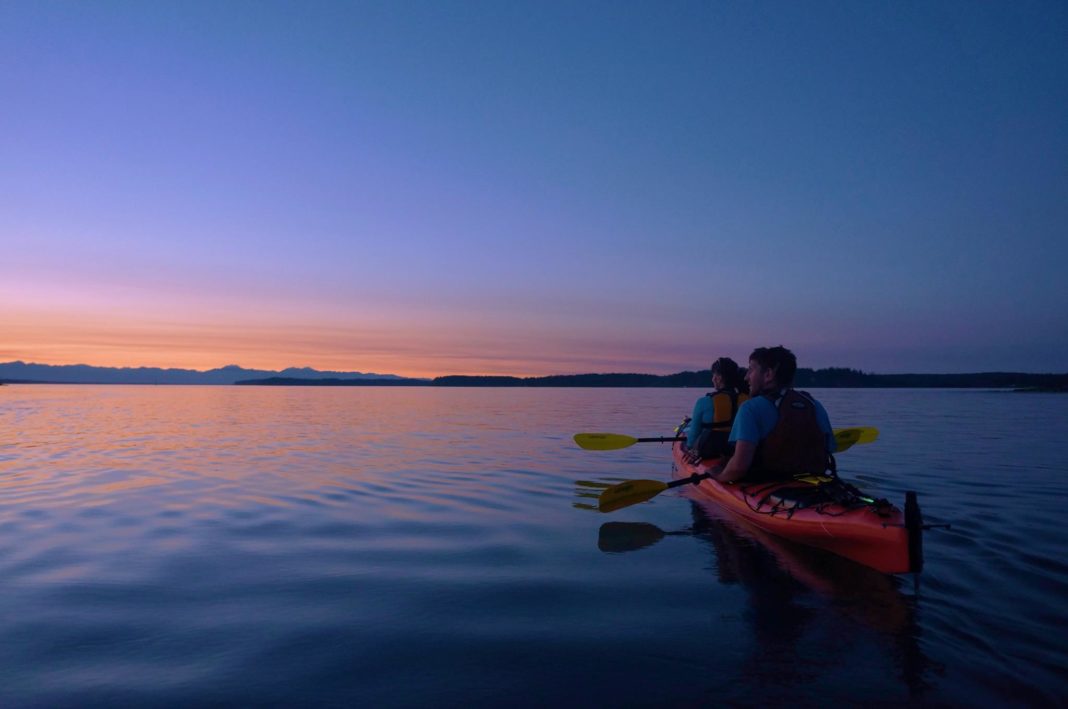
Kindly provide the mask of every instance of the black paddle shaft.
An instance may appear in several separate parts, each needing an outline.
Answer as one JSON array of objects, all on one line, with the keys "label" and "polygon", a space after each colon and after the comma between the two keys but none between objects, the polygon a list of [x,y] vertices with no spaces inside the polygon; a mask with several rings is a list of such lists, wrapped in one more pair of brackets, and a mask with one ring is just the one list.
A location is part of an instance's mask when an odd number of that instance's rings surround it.
[{"label": "black paddle shaft", "polygon": [[713,477],[711,473],[701,473],[703,474],[693,473],[690,477],[672,481],[665,486],[668,488],[672,488],[688,484],[697,484],[702,481]]}]

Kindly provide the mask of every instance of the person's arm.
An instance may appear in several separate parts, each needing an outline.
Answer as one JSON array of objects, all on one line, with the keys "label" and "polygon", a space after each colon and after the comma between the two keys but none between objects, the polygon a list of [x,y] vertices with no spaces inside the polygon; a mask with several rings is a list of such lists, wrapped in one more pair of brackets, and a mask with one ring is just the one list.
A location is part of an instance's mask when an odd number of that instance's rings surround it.
[{"label": "person's arm", "polygon": [[735,445],[735,451],[725,467],[713,477],[718,481],[725,483],[735,481],[745,476],[753,462],[757,445],[743,440],[738,440]]},{"label": "person's arm", "polygon": [[837,449],[837,442],[834,436],[828,414],[822,404],[818,401],[814,401],[818,425],[825,436],[825,440],[828,452],[833,454]]},{"label": "person's arm", "polygon": [[752,399],[742,404],[738,411],[728,440],[734,444],[734,452],[728,462],[721,470],[713,471],[713,477],[720,482],[732,482],[746,476],[754,460],[758,443],[761,439],[757,413],[759,402]]},{"label": "person's arm", "polygon": [[702,422],[707,401],[710,399],[706,396],[701,398],[695,403],[692,415],[691,420],[686,430],[686,447],[692,449],[697,443],[698,438],[702,429]]}]

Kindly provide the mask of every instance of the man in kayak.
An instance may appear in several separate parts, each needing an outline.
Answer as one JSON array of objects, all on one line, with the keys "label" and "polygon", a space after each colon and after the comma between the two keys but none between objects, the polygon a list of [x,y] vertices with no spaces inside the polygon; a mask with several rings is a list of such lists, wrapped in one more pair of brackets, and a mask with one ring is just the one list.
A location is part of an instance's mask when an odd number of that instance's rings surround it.
[{"label": "man in kayak", "polygon": [[734,422],[739,406],[749,398],[746,392],[748,387],[736,362],[729,357],[721,357],[711,364],[711,375],[714,391],[700,398],[695,404],[691,418],[685,430],[687,447],[695,459],[711,459],[728,457],[731,447],[728,442],[728,437]]},{"label": "man in kayak", "polygon": [[750,355],[746,378],[751,398],[740,407],[729,436],[729,442],[735,445],[734,455],[714,478],[719,481],[788,479],[799,474],[819,475],[834,467],[832,454],[836,445],[828,415],[823,406],[808,394],[791,388],[797,367],[795,355],[783,346],[757,349]]}]

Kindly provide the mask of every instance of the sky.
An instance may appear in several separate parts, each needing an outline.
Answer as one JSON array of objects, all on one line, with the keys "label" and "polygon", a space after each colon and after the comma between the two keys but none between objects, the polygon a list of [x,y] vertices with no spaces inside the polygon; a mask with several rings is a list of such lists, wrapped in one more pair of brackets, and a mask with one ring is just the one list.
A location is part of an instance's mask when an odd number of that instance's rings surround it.
[{"label": "sky", "polygon": [[1068,371],[1068,5],[1063,2],[420,2],[71,2],[0,0],[0,361],[207,369],[228,364],[267,369],[297,366],[418,376],[465,374],[667,373],[703,368],[721,354],[743,361],[755,346],[785,344],[805,367],[844,366],[875,372]]}]

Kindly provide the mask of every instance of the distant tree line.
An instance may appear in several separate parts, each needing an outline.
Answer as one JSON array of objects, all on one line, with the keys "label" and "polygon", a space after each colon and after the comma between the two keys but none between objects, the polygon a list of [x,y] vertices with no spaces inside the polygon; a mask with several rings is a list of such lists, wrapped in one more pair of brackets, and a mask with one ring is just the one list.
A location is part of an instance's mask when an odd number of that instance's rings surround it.
[{"label": "distant tree line", "polygon": [[1068,384],[1068,374],[1036,374],[1005,372],[950,374],[874,374],[846,368],[827,368],[818,370],[798,369],[795,381],[796,387],[832,388],[837,387],[860,388],[868,387],[881,388],[1064,388]]},{"label": "distant tree line", "polygon": [[[457,375],[438,377],[432,380],[412,379],[359,379],[275,377],[237,381],[239,385],[331,386],[422,386],[467,387],[679,387],[711,388],[710,375],[706,369],[665,375],[630,373],[556,375],[537,377],[487,376],[467,376]],[[1002,372],[959,374],[873,374],[847,368],[802,369],[796,373],[795,386],[801,388],[1014,388],[1050,390],[1068,389],[1068,374],[1037,374]]]},{"label": "distant tree line", "polygon": [[[793,384],[799,388],[1019,388],[1062,388],[1068,385],[1068,374],[1033,374],[1004,372],[957,374],[873,374],[847,368],[804,369],[799,367]],[[710,376],[707,370],[681,372],[669,375],[633,374],[597,374],[559,375],[527,378],[505,377],[457,376],[438,377],[431,382],[437,386],[529,386],[552,387],[711,387]]]}]

